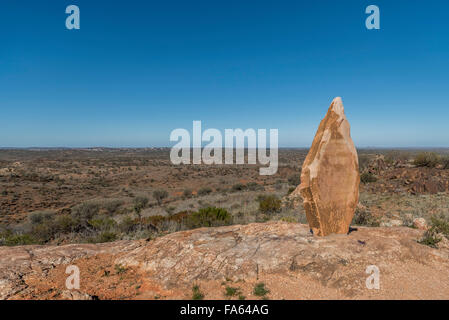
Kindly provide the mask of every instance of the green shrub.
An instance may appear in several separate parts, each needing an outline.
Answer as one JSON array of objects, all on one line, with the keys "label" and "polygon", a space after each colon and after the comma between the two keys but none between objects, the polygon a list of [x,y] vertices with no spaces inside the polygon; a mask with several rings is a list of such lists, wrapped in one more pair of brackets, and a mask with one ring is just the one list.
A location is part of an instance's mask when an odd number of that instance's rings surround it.
[{"label": "green shrub", "polygon": [[75,206],[71,209],[71,214],[74,218],[79,220],[82,222],[86,222],[91,219],[96,215],[98,214],[99,210],[99,205],[96,203],[85,202]]},{"label": "green shrub", "polygon": [[297,188],[295,187],[290,187],[287,192],[287,195],[289,195]]},{"label": "green shrub", "polygon": [[431,219],[431,229],[432,229],[437,233],[441,234],[447,238],[448,240],[449,238],[449,218],[443,215],[439,215],[441,216],[432,216]]},{"label": "green shrub", "polygon": [[360,170],[362,171],[368,168],[368,166],[370,162],[370,157],[367,155],[363,155],[359,154],[358,157],[358,161]]},{"label": "green shrub", "polygon": [[31,237],[37,242],[43,244],[49,241],[54,237],[56,232],[52,223],[41,223],[43,224],[38,224],[33,226],[31,232]]},{"label": "green shrub", "polygon": [[211,227],[229,225],[232,221],[232,217],[226,209],[213,207],[201,208],[198,212],[195,212],[188,216],[187,222],[188,228]]},{"label": "green shrub", "polygon": [[164,199],[168,197],[168,192],[166,190],[162,190],[156,190],[153,192],[153,196],[158,203],[160,206],[163,200]]},{"label": "green shrub", "polygon": [[417,155],[414,160],[414,165],[418,167],[427,167],[432,168],[436,166],[439,162],[440,161],[440,157],[436,153],[432,152],[422,152],[418,154]]},{"label": "green shrub", "polygon": [[90,239],[89,238],[89,242],[94,243],[100,243],[111,242],[116,240],[118,236],[117,235],[115,232],[107,231],[103,232],[102,232],[95,237]]},{"label": "green shrub", "polygon": [[114,268],[117,275],[118,274],[123,274],[127,272],[127,268],[119,264],[115,264]]},{"label": "green shrub", "polygon": [[231,191],[236,192],[240,191],[244,191],[246,189],[245,185],[241,183],[236,183],[238,184],[234,184],[231,189]]},{"label": "green shrub", "polygon": [[133,201],[133,207],[134,211],[138,214],[147,206],[149,201],[148,198],[144,197],[135,197]]},{"label": "green shrub", "polygon": [[255,182],[249,182],[246,186],[247,189],[251,191],[255,191],[264,190],[264,187],[261,185]]},{"label": "green shrub", "polygon": [[424,245],[426,245],[433,248],[437,248],[437,244],[442,240],[438,235],[438,234],[435,230],[431,228],[425,232],[422,239],[417,242]]},{"label": "green shrub", "polygon": [[380,222],[378,218],[372,215],[372,213],[367,209],[362,209],[356,208],[354,216],[352,222],[353,225],[365,226],[374,227],[378,227],[380,226]]},{"label": "green shrub", "polygon": [[264,283],[257,283],[254,288],[253,293],[256,296],[263,297],[267,295],[270,291],[266,288]]},{"label": "green shrub", "polygon": [[70,215],[64,214],[65,215],[60,215],[56,217],[53,223],[54,225],[54,231],[58,233],[69,233],[73,231],[76,227],[76,222]]},{"label": "green shrub", "polygon": [[291,217],[283,217],[279,220],[281,221],[289,223],[297,223],[297,218],[293,217],[289,216]]},{"label": "green shrub", "polygon": [[377,180],[377,178],[372,173],[368,172],[365,172],[360,175],[360,181],[365,184],[368,183],[376,182]]},{"label": "green shrub", "polygon": [[129,233],[136,229],[136,226],[139,224],[135,222],[135,220],[129,217],[126,217],[120,222],[119,226],[118,226],[120,231],[125,233]]},{"label": "green shrub", "polygon": [[386,163],[388,164],[392,164],[393,162],[398,161],[404,162],[409,160],[410,156],[410,154],[409,152],[394,150],[386,153],[384,158]]},{"label": "green shrub", "polygon": [[240,295],[241,293],[239,289],[239,288],[234,287],[226,286],[225,291],[225,296],[230,297],[237,296],[235,295]]},{"label": "green shrub", "polygon": [[88,221],[89,225],[95,229],[96,230],[103,231],[107,231],[112,229],[116,227],[117,225],[116,221],[110,218],[106,218],[100,217],[102,218],[98,218],[92,219]]},{"label": "green shrub", "polygon": [[198,285],[194,285],[192,288],[192,300],[202,300],[204,299],[204,295],[200,290],[200,289]]},{"label": "green shrub", "polygon": [[272,213],[279,212],[281,208],[281,200],[276,197],[277,196],[271,195],[267,195],[269,196],[259,196],[258,198],[259,206],[259,210],[263,213]]},{"label": "green shrub", "polygon": [[190,198],[192,195],[192,190],[190,189],[184,189],[183,193],[183,197],[186,198]]},{"label": "green shrub", "polygon": [[200,196],[207,195],[211,193],[212,193],[212,189],[208,187],[202,187],[204,188],[200,188],[198,191],[198,195]]},{"label": "green shrub", "polygon": [[29,219],[32,225],[43,224],[41,223],[47,222],[53,220],[54,216],[54,212],[50,211],[38,211],[34,212],[29,215]]},{"label": "green shrub", "polygon": [[449,169],[449,156],[444,156],[446,157],[442,157],[440,160],[440,164],[441,164],[443,169]]},{"label": "green shrub", "polygon": [[294,174],[296,175],[293,175],[288,178],[288,182],[290,185],[297,186],[300,184],[301,180],[300,179],[300,175],[298,174]]},{"label": "green shrub", "polygon": [[421,244],[436,248],[438,243],[442,240],[441,235],[448,239],[449,239],[449,218],[443,215],[438,216],[431,216],[431,228],[425,232],[422,239],[418,241]]},{"label": "green shrub", "polygon": [[19,234],[21,235],[15,234],[17,235],[11,235],[5,238],[5,245],[8,246],[28,245],[30,245],[36,243],[32,236],[28,234]]},{"label": "green shrub", "polygon": [[107,200],[103,205],[103,207],[107,212],[110,216],[111,215],[115,214],[121,205],[123,205],[123,201],[121,200]]}]

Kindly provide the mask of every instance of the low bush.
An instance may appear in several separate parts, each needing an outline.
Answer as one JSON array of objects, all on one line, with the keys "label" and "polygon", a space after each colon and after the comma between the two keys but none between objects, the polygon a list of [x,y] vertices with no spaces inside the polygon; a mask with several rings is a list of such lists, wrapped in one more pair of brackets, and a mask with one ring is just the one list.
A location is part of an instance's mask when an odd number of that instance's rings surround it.
[{"label": "low bush", "polygon": [[123,205],[124,202],[121,200],[114,199],[116,200],[107,200],[103,203],[103,207],[109,215],[113,215],[117,212],[121,205]]},{"label": "low bush", "polygon": [[117,240],[118,236],[115,232],[107,231],[103,232],[92,238],[90,238],[88,242],[93,243],[100,243],[111,242]]},{"label": "low bush", "polygon": [[156,201],[157,201],[160,206],[162,202],[165,198],[169,197],[168,196],[168,192],[165,190],[159,189],[161,190],[156,190],[153,192],[153,196]]},{"label": "low bush", "polygon": [[244,191],[246,188],[246,186],[245,185],[241,183],[237,183],[232,186],[231,191],[236,192],[240,191]]},{"label": "low bush", "polygon": [[288,182],[290,185],[297,186],[300,184],[301,180],[300,179],[300,175],[298,174],[294,174],[296,175],[293,175],[288,178]]},{"label": "low bush", "polygon": [[6,237],[3,243],[7,246],[29,245],[37,243],[36,242],[36,241],[31,235],[27,234],[18,234],[14,235],[11,235]]},{"label": "low bush", "polygon": [[437,244],[442,240],[441,238],[435,230],[431,229],[429,229],[424,233],[423,238],[418,241],[418,243],[425,245],[426,245],[433,248],[437,248]]},{"label": "low bush", "polygon": [[440,164],[441,164],[443,169],[449,169],[449,156],[444,156],[446,157],[442,157],[440,160]]},{"label": "low bush", "polygon": [[261,282],[256,284],[253,290],[253,293],[255,296],[262,297],[266,296],[270,291],[266,288],[264,283]]},{"label": "low bush", "polygon": [[190,189],[184,189],[183,193],[183,197],[186,198],[190,198],[192,195],[192,190]]},{"label": "low bush", "polygon": [[133,208],[136,214],[140,215],[141,211],[147,206],[149,201],[148,198],[144,197],[135,197],[133,201]]},{"label": "low bush", "polygon": [[71,209],[71,214],[73,218],[77,219],[82,223],[86,222],[91,219],[96,215],[100,212],[99,211],[100,207],[99,207],[98,203],[85,202],[75,206]]},{"label": "low bush", "polygon": [[378,181],[377,180],[376,176],[369,172],[365,172],[360,175],[360,181],[365,184],[370,183]]},{"label": "low bush", "polygon": [[268,196],[263,195],[258,197],[259,206],[259,210],[263,213],[275,213],[280,211],[281,209],[281,200],[277,197],[273,195],[266,195]]},{"label": "low bush", "polygon": [[208,195],[208,194],[212,193],[212,189],[208,187],[204,187],[199,189],[197,194],[200,196]]},{"label": "low bush", "polygon": [[28,217],[32,225],[42,224],[43,223],[47,221],[51,221],[54,217],[54,212],[50,211],[35,211],[37,212],[32,212]]},{"label": "low bush", "polygon": [[368,209],[361,209],[357,208],[354,215],[352,222],[353,225],[364,226],[374,227],[378,227],[380,226],[380,222],[378,218],[373,215],[372,214]]},{"label": "low bush", "polygon": [[214,227],[218,226],[229,225],[232,221],[232,217],[226,209],[213,207],[207,207],[200,210],[189,215],[186,223],[189,228],[210,227]]},{"label": "low bush", "polygon": [[247,189],[251,191],[257,191],[264,190],[264,187],[261,185],[255,182],[249,182],[246,186]]},{"label": "low bush", "polygon": [[418,154],[417,154],[413,162],[415,166],[420,167],[427,167],[432,168],[436,166],[439,162],[440,161],[440,157],[434,152],[422,152]]},{"label": "low bush", "polygon": [[227,286],[225,288],[225,296],[229,297],[233,297],[241,294],[241,292],[239,288]]},{"label": "low bush", "polygon": [[202,300],[204,299],[204,295],[200,290],[200,289],[198,285],[194,285],[192,288],[192,300]]}]

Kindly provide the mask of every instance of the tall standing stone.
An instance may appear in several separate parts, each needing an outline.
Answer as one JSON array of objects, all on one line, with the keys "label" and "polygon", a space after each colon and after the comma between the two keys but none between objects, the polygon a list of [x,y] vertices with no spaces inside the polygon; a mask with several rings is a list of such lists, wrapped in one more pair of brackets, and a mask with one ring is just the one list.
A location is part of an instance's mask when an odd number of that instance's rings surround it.
[{"label": "tall standing stone", "polygon": [[357,152],[350,135],[350,125],[346,118],[341,98],[337,97],[332,102],[325,117],[320,124],[311,147],[302,167],[301,178],[301,183],[293,193],[302,195],[308,223],[315,235],[324,236],[334,233],[341,234],[347,233],[355,211],[359,196],[359,185],[360,181]]}]

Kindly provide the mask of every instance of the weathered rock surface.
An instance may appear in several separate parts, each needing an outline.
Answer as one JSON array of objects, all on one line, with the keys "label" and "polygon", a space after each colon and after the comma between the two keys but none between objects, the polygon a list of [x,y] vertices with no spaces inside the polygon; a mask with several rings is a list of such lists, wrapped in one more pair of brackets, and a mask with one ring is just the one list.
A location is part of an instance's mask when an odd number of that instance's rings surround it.
[{"label": "weathered rock surface", "polygon": [[301,183],[291,196],[294,197],[300,194],[304,201],[304,206],[308,222],[315,235],[326,236],[333,233],[340,234],[348,233],[350,224],[353,218],[359,195],[359,185],[360,181],[357,152],[350,135],[350,125],[346,118],[341,98],[335,98],[332,102],[325,117],[320,124],[311,147],[302,167],[301,178]]},{"label": "weathered rock surface", "polygon": [[128,241],[119,241],[119,242],[94,245],[95,244],[76,244],[61,246],[40,246],[36,245],[28,246],[6,247],[0,247],[0,299],[6,299],[27,288],[28,286],[24,278],[25,276],[46,277],[47,273],[56,266],[62,264],[68,264],[81,258],[88,257],[104,253],[115,254],[122,251],[126,251],[136,247],[139,243]]},{"label": "weathered rock surface", "polygon": [[[208,299],[223,299],[223,282],[241,288],[246,298],[257,298],[251,295],[254,283],[262,281],[268,285],[271,299],[343,299],[347,298],[414,299],[449,299],[449,248],[434,249],[417,243],[424,231],[404,227],[392,228],[362,228],[347,235],[332,235],[328,237],[313,237],[306,225],[278,222],[261,224],[239,225],[216,228],[205,228],[175,233],[149,241],[125,241],[96,245],[88,245],[4,247],[0,248],[0,293],[2,299],[12,298],[53,299],[86,299],[93,296],[102,299],[117,299],[190,298],[192,284],[199,284]],[[69,264],[76,264],[81,270],[81,292],[68,293],[65,287],[65,266]],[[370,265],[376,265],[381,271],[381,290],[366,289],[366,268]]]}]

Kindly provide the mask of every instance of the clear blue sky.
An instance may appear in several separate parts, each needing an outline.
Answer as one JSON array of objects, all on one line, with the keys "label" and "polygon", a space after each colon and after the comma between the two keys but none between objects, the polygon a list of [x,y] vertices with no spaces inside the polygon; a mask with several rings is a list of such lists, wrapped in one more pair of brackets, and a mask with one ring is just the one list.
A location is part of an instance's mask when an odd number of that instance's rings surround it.
[{"label": "clear blue sky", "polygon": [[[76,147],[99,146],[170,146],[169,133],[177,127],[191,130],[192,120],[202,120],[204,128],[278,128],[280,147],[308,147],[333,97],[342,96],[356,146],[406,147],[411,146],[449,146],[449,2],[445,0],[417,1],[413,0],[269,1],[168,1],[30,0],[26,1],[2,0],[0,6],[0,147],[59,146]],[[381,13],[381,30],[366,30],[365,25],[365,8],[371,4],[379,5]],[[71,4],[79,5],[81,13],[81,30],[67,30],[65,8]]]}]

